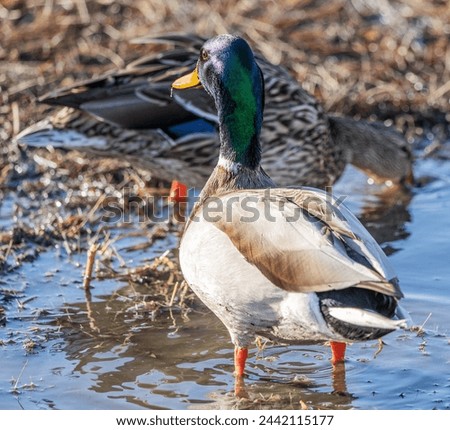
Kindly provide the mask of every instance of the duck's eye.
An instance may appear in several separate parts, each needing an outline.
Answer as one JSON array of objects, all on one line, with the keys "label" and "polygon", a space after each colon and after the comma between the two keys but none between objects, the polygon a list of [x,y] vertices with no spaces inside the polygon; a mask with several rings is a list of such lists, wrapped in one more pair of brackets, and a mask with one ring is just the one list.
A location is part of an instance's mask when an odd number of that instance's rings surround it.
[{"label": "duck's eye", "polygon": [[200,58],[201,56],[202,61],[206,61],[209,57],[209,56],[206,50],[204,49],[202,49],[200,53]]}]

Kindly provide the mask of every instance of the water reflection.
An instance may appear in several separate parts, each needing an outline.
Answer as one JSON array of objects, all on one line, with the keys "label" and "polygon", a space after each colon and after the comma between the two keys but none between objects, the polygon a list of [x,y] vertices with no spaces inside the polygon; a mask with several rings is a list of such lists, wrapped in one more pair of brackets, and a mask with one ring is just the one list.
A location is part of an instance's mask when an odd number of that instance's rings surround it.
[{"label": "water reflection", "polygon": [[120,404],[127,402],[146,408],[232,408],[236,409],[257,408],[302,408],[302,401],[316,407],[351,408],[352,396],[348,394],[345,379],[345,368],[333,368],[330,363],[328,349],[320,345],[309,345],[305,347],[272,347],[260,352],[252,351],[246,379],[237,386],[239,394],[236,398],[233,389],[233,353],[227,332],[218,319],[199,303],[185,320],[182,315],[165,312],[152,322],[148,314],[138,312],[129,302],[117,299],[128,295],[127,286],[110,296],[94,297],[88,292],[85,303],[69,303],[70,314],[54,323],[61,327],[65,342],[64,351],[67,360],[74,363],[73,371],[82,375],[89,375],[91,380],[90,390],[97,393],[105,393]]},{"label": "water reflection", "polygon": [[[358,215],[359,219],[379,244],[383,244],[405,239],[411,234],[406,225],[411,221],[411,215],[409,210],[409,206],[414,195],[413,190],[404,188],[394,187],[386,187],[366,197],[363,202],[363,205]],[[384,251],[389,255],[395,252],[395,246],[392,244]]]}]

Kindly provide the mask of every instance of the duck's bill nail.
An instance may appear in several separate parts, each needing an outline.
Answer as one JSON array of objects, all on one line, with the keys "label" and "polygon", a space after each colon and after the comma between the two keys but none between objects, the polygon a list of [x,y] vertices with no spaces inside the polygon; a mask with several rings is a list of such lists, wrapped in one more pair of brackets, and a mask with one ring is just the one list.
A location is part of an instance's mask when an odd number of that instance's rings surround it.
[{"label": "duck's bill nail", "polygon": [[195,68],[191,73],[181,77],[172,83],[172,88],[177,89],[182,89],[193,88],[201,85],[201,83],[198,76],[197,68]]}]

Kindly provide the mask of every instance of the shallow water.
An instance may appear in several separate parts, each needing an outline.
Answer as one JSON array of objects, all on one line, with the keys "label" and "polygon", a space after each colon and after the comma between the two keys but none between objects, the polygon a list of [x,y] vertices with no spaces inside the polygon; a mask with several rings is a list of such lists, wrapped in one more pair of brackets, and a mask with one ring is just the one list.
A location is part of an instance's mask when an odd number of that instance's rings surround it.
[{"label": "shallow water", "polygon": [[[334,369],[329,361],[329,348],[322,345],[309,345],[292,347],[268,346],[260,352],[255,347],[250,354],[246,382],[247,399],[235,399],[232,369],[233,352],[227,333],[219,321],[199,303],[186,316],[166,309],[155,315],[145,307],[138,307],[132,297],[143,295],[151,300],[147,286],[131,286],[117,280],[93,281],[92,297],[87,298],[81,284],[85,253],[68,257],[62,248],[49,249],[32,262],[26,263],[0,280],[0,304],[5,308],[6,324],[0,327],[0,407],[4,409],[140,409],[301,408],[301,401],[314,408],[359,409],[450,409],[450,403],[450,215],[450,163],[435,158],[418,160],[416,168],[417,177],[433,177],[409,195],[379,195],[379,188],[365,184],[360,173],[350,170],[335,189],[335,193],[352,195],[345,201],[363,220],[385,249],[398,273],[405,296],[403,303],[416,325],[424,325],[424,333],[401,331],[385,336],[383,350],[377,355],[378,342],[355,343],[348,348],[346,365]],[[176,246],[177,238],[171,236],[156,242],[150,250],[129,252],[122,255],[130,266],[154,257]],[[5,227],[14,199],[13,193],[1,204],[0,225]]]}]

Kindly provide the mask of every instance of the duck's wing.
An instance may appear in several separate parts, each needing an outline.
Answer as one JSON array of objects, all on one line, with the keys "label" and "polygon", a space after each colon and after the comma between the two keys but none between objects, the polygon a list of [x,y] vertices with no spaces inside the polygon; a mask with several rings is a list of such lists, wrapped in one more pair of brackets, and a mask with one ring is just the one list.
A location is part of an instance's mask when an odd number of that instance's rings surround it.
[{"label": "duck's wing", "polygon": [[[93,115],[100,119],[127,129],[145,129],[169,127],[176,124],[201,118],[217,124],[217,114],[212,98],[202,89],[195,89],[171,92],[171,84],[175,79],[189,72],[195,67],[199,51],[206,39],[193,34],[170,33],[166,34],[148,36],[133,40],[133,42],[157,45],[168,44],[172,47],[140,58],[130,63],[123,69],[110,71],[100,76],[52,91],[39,98],[40,102],[48,104],[75,108]],[[271,117],[271,108],[275,109],[279,108],[283,112],[300,103],[312,103],[312,97],[304,91],[282,66],[270,64],[262,55],[256,55],[257,61],[263,72],[266,81],[268,101],[267,112]]]},{"label": "duck's wing", "polygon": [[214,217],[209,219],[218,228],[224,232],[246,260],[254,265],[275,285],[288,291],[309,292],[323,292],[347,288],[352,286],[367,289],[398,298],[402,297],[396,276],[385,254],[367,231],[348,209],[335,198],[319,190],[305,188],[289,189],[249,190],[232,192],[219,197],[220,203],[217,207],[217,196],[205,201],[203,211],[212,201]]},{"label": "duck's wing", "polygon": [[[146,129],[165,128],[200,118],[216,121],[216,114],[210,115],[214,112],[212,99],[201,89],[194,89],[181,92],[174,98],[171,93],[171,83],[178,77],[192,70],[195,66],[198,56],[198,50],[191,43],[190,48],[178,47],[162,52],[150,54],[131,63],[124,69],[110,71],[101,76],[52,91],[41,97],[39,101],[46,104],[70,107],[78,109],[93,115],[100,119],[127,129]],[[190,105],[195,105],[195,109],[187,109]],[[162,38],[158,38],[159,43],[163,42]],[[171,40],[168,35],[166,42]]]}]

